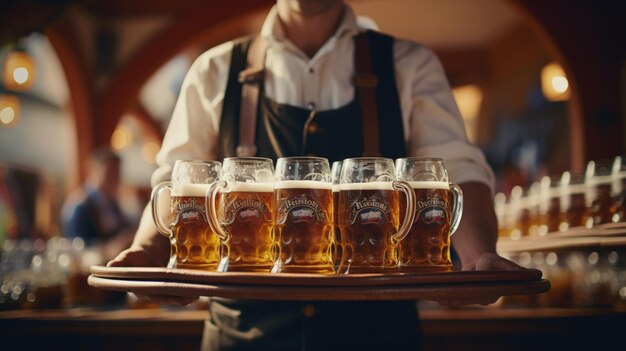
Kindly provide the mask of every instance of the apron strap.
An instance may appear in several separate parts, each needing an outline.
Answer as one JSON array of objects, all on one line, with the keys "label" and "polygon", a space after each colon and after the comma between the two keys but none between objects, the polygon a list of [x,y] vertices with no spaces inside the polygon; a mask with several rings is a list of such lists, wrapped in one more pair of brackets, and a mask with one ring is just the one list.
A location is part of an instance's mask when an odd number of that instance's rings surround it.
[{"label": "apron strap", "polygon": [[239,144],[236,148],[236,155],[239,157],[251,157],[257,155],[257,149],[255,140],[258,104],[260,92],[260,85],[263,84],[264,76],[264,62],[267,45],[266,40],[257,35],[253,40],[247,54],[247,68],[243,70],[239,73],[238,80],[242,85],[240,115]]},{"label": "apron strap", "polygon": [[372,68],[371,56],[368,37],[366,32],[362,32],[354,37],[355,47],[355,69],[354,84],[358,91],[358,95],[362,119],[363,141],[363,156],[380,156],[378,114],[376,91],[378,84],[378,79]]},{"label": "apron strap", "polygon": [[[380,125],[379,121],[380,113],[377,102],[379,98],[391,100],[397,104],[398,99],[394,80],[391,76],[390,87],[395,92],[390,96],[386,96],[387,92],[379,91],[384,96],[378,96],[377,92],[380,80],[375,71],[372,63],[373,59],[370,45],[390,50],[392,41],[386,42],[372,33],[368,32],[362,32],[354,37],[355,47],[354,57],[355,63],[355,74],[353,80],[359,102],[362,122],[363,150],[363,156],[382,156],[380,141],[381,127],[388,130],[392,126]],[[251,42],[247,54],[246,67],[238,73],[238,83],[242,85],[239,116],[239,138],[235,153],[239,157],[249,157],[257,155],[256,136],[256,130],[260,91],[264,80],[264,67],[265,53],[268,45],[265,39],[257,35]],[[393,54],[389,51],[391,62],[378,62],[379,64],[390,65],[391,71],[386,73],[393,74]],[[400,123],[398,136],[402,138],[402,122],[401,118],[396,122]],[[392,112],[401,116],[398,105]],[[403,150],[400,154],[404,154]]]}]

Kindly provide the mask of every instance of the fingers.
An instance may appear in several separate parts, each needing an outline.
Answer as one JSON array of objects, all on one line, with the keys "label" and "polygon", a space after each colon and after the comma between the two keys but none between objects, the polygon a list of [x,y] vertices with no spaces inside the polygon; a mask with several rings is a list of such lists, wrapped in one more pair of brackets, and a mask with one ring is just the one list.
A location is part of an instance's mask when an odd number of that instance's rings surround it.
[{"label": "fingers", "polygon": [[[119,254],[119,255],[107,263],[107,267],[149,267],[154,265],[149,256],[145,251],[136,249],[127,249]],[[136,293],[135,295],[142,301],[147,303],[168,304],[178,306],[185,306],[190,304],[197,300],[199,297],[176,296],[148,294],[144,294]]]},{"label": "fingers", "polygon": [[[489,252],[482,254],[475,264],[464,268],[464,270],[491,271],[524,270],[527,269],[515,263],[500,256],[498,254]],[[471,298],[457,298],[441,299],[436,302],[445,307],[457,307],[474,304],[487,305],[495,303],[501,296],[480,296],[482,297]]]},{"label": "fingers", "polygon": [[151,261],[147,254],[143,251],[135,250],[131,249],[127,249],[119,254],[119,255],[112,260],[107,263],[107,267],[131,267],[152,266]]},{"label": "fingers", "polygon": [[459,307],[469,305],[477,304],[486,306],[495,303],[499,298],[499,296],[486,296],[488,297],[466,298],[456,298],[442,299],[437,301],[441,306],[446,307]]},{"label": "fingers", "polygon": [[498,270],[520,270],[527,269],[509,260],[503,258],[499,258],[501,259],[494,261],[494,267]]},{"label": "fingers", "polygon": [[161,295],[155,295],[153,294],[149,295],[137,293],[135,294],[142,302],[153,303],[159,303],[157,304],[163,303],[178,306],[185,306],[190,304],[198,300],[198,297],[175,296]]},{"label": "fingers", "polygon": [[485,253],[478,259],[475,265],[475,270],[524,270],[524,267],[520,266],[515,263],[500,256],[495,253]]}]

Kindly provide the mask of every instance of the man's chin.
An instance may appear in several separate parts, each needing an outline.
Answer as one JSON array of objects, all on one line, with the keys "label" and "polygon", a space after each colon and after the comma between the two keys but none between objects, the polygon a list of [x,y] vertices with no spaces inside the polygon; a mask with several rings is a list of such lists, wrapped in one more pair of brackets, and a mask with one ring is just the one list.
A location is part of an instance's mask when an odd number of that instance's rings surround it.
[{"label": "man's chin", "polygon": [[343,3],[343,0],[288,0],[292,9],[301,15],[305,17],[312,17],[326,12],[330,9]]}]

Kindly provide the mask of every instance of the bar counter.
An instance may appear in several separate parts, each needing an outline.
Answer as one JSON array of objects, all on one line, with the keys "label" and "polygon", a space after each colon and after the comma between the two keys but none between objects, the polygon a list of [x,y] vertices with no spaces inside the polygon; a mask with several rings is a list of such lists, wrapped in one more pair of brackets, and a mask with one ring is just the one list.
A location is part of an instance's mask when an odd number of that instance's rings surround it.
[{"label": "bar counter", "polygon": [[[420,303],[420,308],[425,350],[540,350],[553,348],[560,349],[604,349],[613,348],[623,342],[623,335],[626,325],[626,308],[525,308],[469,307],[450,309]],[[207,309],[157,307],[153,308],[132,309],[126,308],[106,309],[18,310],[0,312],[0,336],[4,345],[14,345],[24,349],[155,350],[199,350],[204,321],[208,315]]]}]

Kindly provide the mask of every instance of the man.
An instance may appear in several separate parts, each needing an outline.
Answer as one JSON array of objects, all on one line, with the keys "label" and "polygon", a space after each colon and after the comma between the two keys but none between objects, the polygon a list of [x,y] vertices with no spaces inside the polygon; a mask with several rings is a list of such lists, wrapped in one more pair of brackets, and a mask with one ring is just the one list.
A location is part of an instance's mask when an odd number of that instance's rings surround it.
[{"label": "man", "polygon": [[98,148],[91,153],[88,164],[87,177],[83,186],[77,189],[68,196],[62,209],[61,214],[64,233],[70,238],[79,237],[85,240],[87,245],[98,244],[102,245],[103,260],[107,261],[113,258],[122,250],[130,246],[133,239],[133,231],[128,220],[122,211],[118,203],[118,191],[120,175],[120,157],[108,148]]},{"label": "man", "polygon": [[[363,30],[358,27],[352,10],[340,0],[278,0],[264,23],[260,36],[265,45],[262,65],[264,69],[255,132],[256,156],[275,157],[311,153],[333,159],[361,156],[369,145],[361,136],[372,120],[361,119],[368,113],[364,86],[377,84],[363,80],[354,84],[355,72],[362,57],[354,53],[362,49],[354,38]],[[364,52],[371,53],[374,70],[379,72],[375,98],[378,104],[376,121],[380,130],[380,150],[383,156],[394,158],[406,155],[440,157],[445,160],[451,180],[462,185],[466,205],[462,222],[452,240],[464,270],[519,269],[517,265],[498,256],[495,252],[497,225],[492,203],[492,174],[481,152],[467,141],[463,124],[441,66],[433,53],[419,44],[401,40],[388,40],[378,35],[371,35],[370,46],[379,41],[390,44],[390,65],[385,65],[377,55],[379,46]],[[319,304],[293,303],[236,304],[235,310],[215,303],[211,308],[213,319],[206,330],[220,346],[245,347],[253,349],[314,349],[355,348],[378,349],[419,348],[419,330],[414,301],[393,302],[348,302]],[[216,159],[236,153],[240,126],[239,105],[241,88],[232,67],[238,60],[234,54],[242,47],[234,41],[209,50],[198,58],[187,75],[158,159],[160,167],[153,175],[153,184],[168,178],[175,159]],[[133,245],[109,264],[115,266],[164,265],[170,255],[167,240],[156,233],[149,211],[145,212]],[[441,301],[445,304],[494,302],[489,299],[482,301]],[[168,302],[187,304],[188,299],[171,297]]]}]

